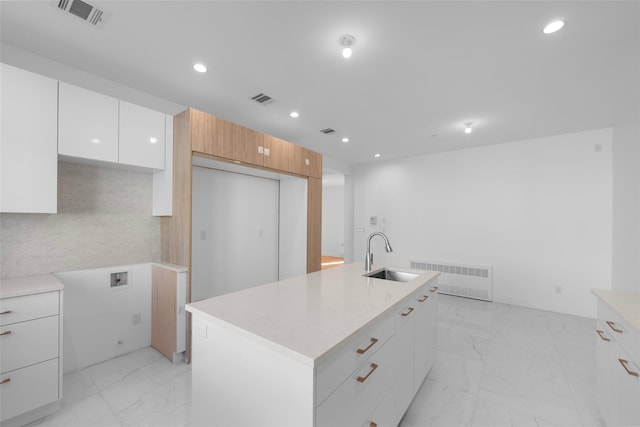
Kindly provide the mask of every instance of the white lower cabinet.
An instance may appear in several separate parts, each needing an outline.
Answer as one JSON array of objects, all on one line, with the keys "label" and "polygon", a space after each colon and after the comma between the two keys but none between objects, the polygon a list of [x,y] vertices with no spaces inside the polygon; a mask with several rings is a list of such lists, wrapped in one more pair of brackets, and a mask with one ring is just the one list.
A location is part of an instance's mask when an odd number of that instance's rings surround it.
[{"label": "white lower cabinet", "polygon": [[0,299],[0,387],[1,403],[0,420],[3,426],[23,425],[47,415],[57,409],[62,393],[61,350],[62,318],[62,290]]},{"label": "white lower cabinet", "polygon": [[596,333],[596,395],[597,405],[601,415],[607,426],[640,426],[640,335],[634,328],[607,305],[598,300],[598,319]]}]

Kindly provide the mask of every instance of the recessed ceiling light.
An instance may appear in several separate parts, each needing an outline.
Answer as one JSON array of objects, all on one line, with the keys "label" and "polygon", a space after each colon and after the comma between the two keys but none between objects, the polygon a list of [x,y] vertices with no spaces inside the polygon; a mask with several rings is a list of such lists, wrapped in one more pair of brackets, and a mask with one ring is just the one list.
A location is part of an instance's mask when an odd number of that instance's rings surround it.
[{"label": "recessed ceiling light", "polygon": [[299,113],[295,111],[294,111],[290,113],[290,117],[294,118],[298,118],[299,117]]},{"label": "recessed ceiling light", "polygon": [[342,137],[342,141],[343,143],[347,143],[349,142],[349,138],[345,137],[343,139]]},{"label": "recessed ceiling light", "polygon": [[557,20],[552,22],[551,22],[544,27],[543,32],[545,34],[551,34],[556,32],[563,28],[565,24],[565,22],[561,20]]},{"label": "recessed ceiling light", "polygon": [[150,141],[151,144],[156,144],[158,141],[158,139],[154,137],[151,137],[149,141]]},{"label": "recessed ceiling light", "polygon": [[373,155],[375,156],[373,157],[377,158],[381,157],[381,154],[377,153]]},{"label": "recessed ceiling light", "polygon": [[355,37],[354,37],[350,35],[343,35],[339,40],[339,44],[343,47],[342,54],[344,58],[350,58],[352,55],[352,51],[351,47],[355,42]]},{"label": "recessed ceiling light", "polygon": [[197,72],[203,73],[207,72],[207,67],[204,65],[200,63],[195,63],[193,67]]}]

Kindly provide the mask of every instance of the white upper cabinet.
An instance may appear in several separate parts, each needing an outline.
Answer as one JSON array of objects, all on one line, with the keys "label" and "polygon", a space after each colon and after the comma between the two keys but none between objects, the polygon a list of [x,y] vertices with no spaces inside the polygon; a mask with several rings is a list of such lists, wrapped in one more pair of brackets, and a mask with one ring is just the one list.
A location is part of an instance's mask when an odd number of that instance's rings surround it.
[{"label": "white upper cabinet", "polygon": [[55,80],[4,64],[0,64],[1,133],[0,138],[0,212],[41,213],[57,213],[57,104],[58,86]]},{"label": "white upper cabinet", "polygon": [[118,162],[118,100],[104,95],[61,82],[59,86],[59,126],[58,153],[62,155],[80,158],[110,162]]},{"label": "white upper cabinet", "polygon": [[119,145],[119,163],[162,170],[165,166],[165,114],[120,100]]}]

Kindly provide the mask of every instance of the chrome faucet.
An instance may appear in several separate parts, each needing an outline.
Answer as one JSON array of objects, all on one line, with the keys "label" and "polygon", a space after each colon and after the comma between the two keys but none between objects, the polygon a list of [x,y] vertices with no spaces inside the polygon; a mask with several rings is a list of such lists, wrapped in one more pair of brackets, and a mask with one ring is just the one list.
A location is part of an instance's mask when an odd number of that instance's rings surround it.
[{"label": "chrome faucet", "polygon": [[370,248],[371,243],[371,239],[376,235],[380,236],[384,239],[385,243],[385,249],[387,253],[392,252],[393,250],[386,235],[381,232],[375,232],[370,234],[368,238],[367,245],[367,249],[365,259],[365,271],[371,271],[373,260],[373,255]]}]

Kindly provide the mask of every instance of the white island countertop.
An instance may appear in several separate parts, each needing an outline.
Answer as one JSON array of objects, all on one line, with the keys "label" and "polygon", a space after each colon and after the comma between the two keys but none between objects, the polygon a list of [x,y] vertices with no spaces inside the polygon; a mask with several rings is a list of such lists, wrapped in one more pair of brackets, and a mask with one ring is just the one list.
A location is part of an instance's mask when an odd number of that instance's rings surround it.
[{"label": "white island countertop", "polygon": [[4,278],[0,279],[0,298],[8,298],[61,290],[65,287],[53,274],[44,274],[42,275],[36,275],[11,278]]},{"label": "white island countertop", "polygon": [[[188,304],[186,308],[191,313],[241,334],[311,366],[315,365],[342,342],[363,328],[439,274],[435,272],[402,268],[389,268],[420,274],[417,278],[405,283],[364,277],[364,267],[362,263],[354,263],[255,287]],[[374,266],[374,272],[383,266]]]}]

